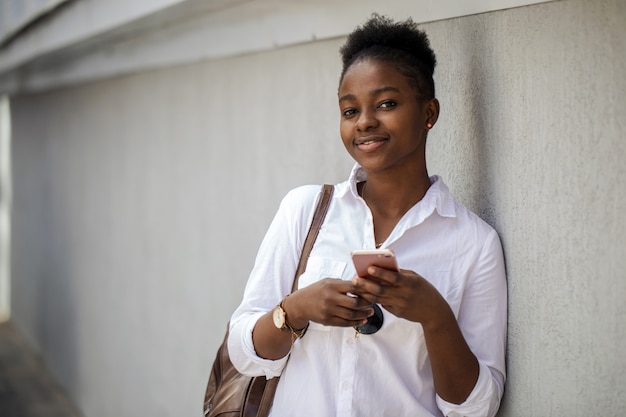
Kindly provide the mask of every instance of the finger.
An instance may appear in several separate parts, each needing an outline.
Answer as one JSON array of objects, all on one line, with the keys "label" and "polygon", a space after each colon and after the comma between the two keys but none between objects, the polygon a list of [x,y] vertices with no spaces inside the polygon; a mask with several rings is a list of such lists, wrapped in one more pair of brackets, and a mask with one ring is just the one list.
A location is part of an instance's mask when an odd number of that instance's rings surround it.
[{"label": "finger", "polygon": [[374,313],[374,310],[368,302],[367,306],[359,309],[355,309],[345,308],[340,307],[338,308],[336,316],[344,320],[353,321],[358,321],[366,319]]},{"label": "finger", "polygon": [[379,302],[379,296],[376,294],[369,292],[363,291],[359,296],[363,303],[368,307]]},{"label": "finger", "polygon": [[366,299],[372,303],[372,297],[379,297],[382,293],[382,285],[374,278],[365,277],[361,277],[355,276],[352,282],[356,289],[356,293],[361,297]]},{"label": "finger", "polygon": [[354,309],[337,306],[333,307],[331,311],[327,311],[319,320],[315,320],[324,325],[337,326],[343,327],[356,326],[367,322],[367,318],[373,314],[374,312],[369,303],[366,308],[358,309]]},{"label": "finger", "polygon": [[337,301],[337,305],[348,309],[355,310],[362,310],[370,306],[371,304],[359,294],[354,293],[350,292],[351,293],[342,294]]},{"label": "finger", "polygon": [[369,304],[368,306],[369,307],[357,310],[343,308],[343,309],[340,308],[337,312],[336,320],[343,326],[356,326],[367,322],[368,317],[374,314],[374,311]]},{"label": "finger", "polygon": [[399,271],[395,271],[375,266],[370,266],[368,269],[368,273],[370,277],[378,281],[379,284],[384,285],[388,285],[393,286],[398,285],[399,280],[401,275]]},{"label": "finger", "polygon": [[394,303],[397,298],[402,296],[404,289],[399,286],[392,286],[388,284],[381,284],[373,279],[369,278],[355,277],[353,281],[360,297],[372,304],[379,304]]},{"label": "finger", "polygon": [[334,289],[340,294],[343,295],[358,295],[358,288],[356,288],[352,281],[346,280],[341,280]]},{"label": "finger", "polygon": [[367,323],[368,322],[367,318],[362,319],[358,320],[348,320],[337,317],[332,321],[324,324],[331,326],[340,327],[354,327],[363,325]]}]

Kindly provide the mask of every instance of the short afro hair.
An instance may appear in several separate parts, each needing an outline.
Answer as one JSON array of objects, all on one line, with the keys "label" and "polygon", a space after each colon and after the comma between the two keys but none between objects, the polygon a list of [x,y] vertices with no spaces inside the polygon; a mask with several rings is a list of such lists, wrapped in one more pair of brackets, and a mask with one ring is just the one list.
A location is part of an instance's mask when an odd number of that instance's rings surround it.
[{"label": "short afro hair", "polygon": [[418,29],[416,23],[410,18],[401,22],[395,22],[389,18],[375,13],[363,25],[356,28],[348,37],[345,43],[340,49],[343,66],[340,78],[340,84],[346,72],[352,64],[370,58],[387,62],[393,64],[399,72],[408,78],[410,82],[420,95],[430,98],[435,98],[435,89],[433,75],[436,64],[436,58],[425,32]]}]

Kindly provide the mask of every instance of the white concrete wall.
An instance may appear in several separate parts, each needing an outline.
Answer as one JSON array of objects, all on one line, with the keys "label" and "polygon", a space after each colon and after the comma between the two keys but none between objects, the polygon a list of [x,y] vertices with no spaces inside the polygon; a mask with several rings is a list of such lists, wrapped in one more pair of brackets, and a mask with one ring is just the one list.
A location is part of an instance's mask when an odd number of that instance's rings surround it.
[{"label": "white concrete wall", "polygon": [[34,18],[31,2],[46,2],[49,6],[65,0],[4,0],[7,4],[0,4],[0,91],[11,93],[30,92],[78,84],[98,79],[167,66],[244,54],[318,40],[324,40],[344,36],[373,11],[402,19],[409,13],[417,22],[426,22],[543,2],[552,0],[441,0],[434,2],[420,2],[416,9],[413,0],[346,0],[339,2],[331,0],[166,0],[91,0],[70,2],[21,32],[9,42],[3,41],[3,19],[7,20],[9,28],[24,25],[24,19]]},{"label": "white concrete wall", "polygon": [[435,49],[439,52],[438,85],[443,114],[429,139],[430,170],[444,174],[459,198],[497,228],[503,241],[509,285],[508,383],[500,416],[510,417],[563,416],[623,416],[626,409],[626,359],[622,347],[626,341],[626,329],[620,324],[626,316],[626,221],[622,213],[626,210],[626,13],[626,1],[575,1],[565,1],[427,25]]},{"label": "white concrete wall", "polygon": [[[258,244],[284,192],[299,184],[341,181],[352,166],[338,138],[338,114],[335,97],[339,67],[338,50],[343,38],[300,45],[273,51],[152,71],[38,94],[15,96],[12,101],[14,186],[12,284],[12,318],[42,354],[46,362],[87,417],[115,417],[199,415],[206,377],[229,315],[238,303]],[[626,4],[620,0],[567,0],[425,24],[440,62],[435,76],[443,113],[429,139],[430,172],[442,174],[458,198],[496,227],[504,243],[510,290],[509,378],[500,417],[620,415],[626,407],[624,382],[626,363],[623,353],[626,286],[625,160],[626,80]]]}]

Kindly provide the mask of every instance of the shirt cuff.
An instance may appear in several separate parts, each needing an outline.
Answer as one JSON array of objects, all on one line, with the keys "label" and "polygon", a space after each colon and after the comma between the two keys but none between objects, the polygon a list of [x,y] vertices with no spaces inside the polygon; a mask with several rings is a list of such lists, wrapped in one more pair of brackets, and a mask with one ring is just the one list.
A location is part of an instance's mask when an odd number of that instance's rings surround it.
[{"label": "shirt cuff", "polygon": [[254,348],[252,333],[257,321],[266,313],[260,312],[248,318],[245,323],[241,323],[244,329],[240,337],[229,337],[229,352],[233,364],[237,363],[237,368],[240,373],[252,376],[265,375],[268,380],[281,375],[282,371],[286,364],[289,355],[277,360],[264,359],[258,356]]},{"label": "shirt cuff", "polygon": [[460,404],[456,404],[445,401],[438,395],[436,395],[436,401],[439,408],[446,417],[475,417],[493,416],[499,407],[493,407],[492,404],[499,404],[499,397],[488,366],[479,362],[479,376],[474,388],[466,400]]}]

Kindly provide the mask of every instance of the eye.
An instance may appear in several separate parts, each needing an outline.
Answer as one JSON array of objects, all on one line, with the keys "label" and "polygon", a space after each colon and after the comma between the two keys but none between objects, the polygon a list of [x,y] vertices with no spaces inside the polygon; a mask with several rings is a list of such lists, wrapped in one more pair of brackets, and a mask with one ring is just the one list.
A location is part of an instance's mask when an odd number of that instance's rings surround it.
[{"label": "eye", "polygon": [[348,118],[356,114],[357,112],[357,110],[353,108],[349,108],[342,111],[342,116],[346,118]]},{"label": "eye", "polygon": [[381,103],[380,103],[378,107],[381,108],[391,108],[397,106],[397,104],[395,101],[391,100],[386,100]]}]

